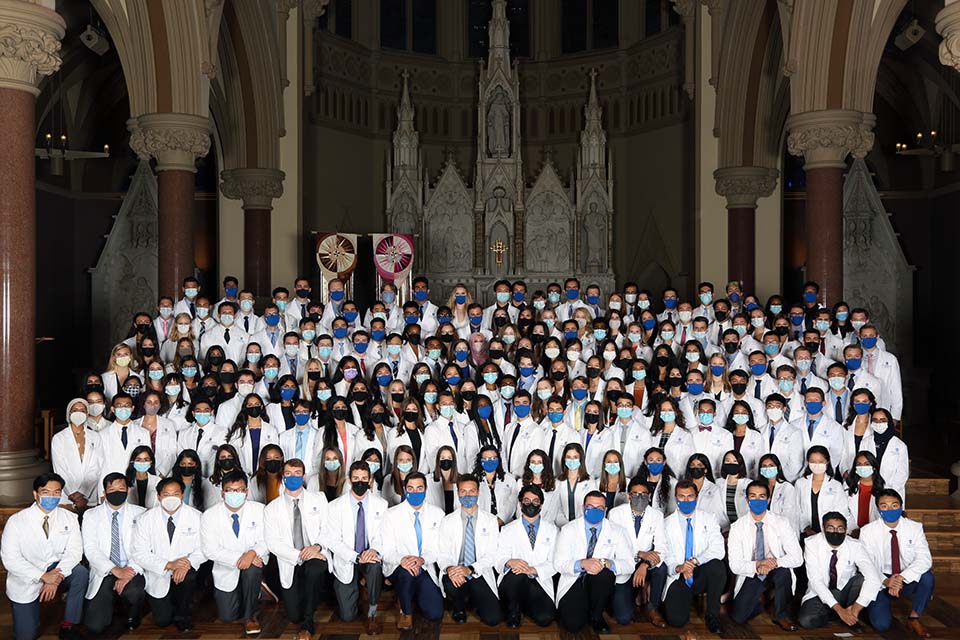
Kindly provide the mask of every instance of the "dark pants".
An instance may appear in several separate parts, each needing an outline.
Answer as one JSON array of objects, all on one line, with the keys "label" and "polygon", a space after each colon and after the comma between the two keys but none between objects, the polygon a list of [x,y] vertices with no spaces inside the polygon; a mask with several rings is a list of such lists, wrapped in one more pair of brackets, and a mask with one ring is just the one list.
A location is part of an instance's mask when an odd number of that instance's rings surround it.
[{"label": "dark pants", "polygon": [[154,617],[154,623],[160,627],[169,626],[172,622],[181,623],[189,623],[192,619],[192,602],[197,583],[197,573],[192,567],[187,573],[183,583],[175,584],[171,578],[168,593],[162,598],[155,598],[148,595],[147,598]]},{"label": "dark pants", "polygon": [[475,608],[477,615],[483,623],[489,626],[496,626],[502,620],[502,613],[498,597],[490,588],[486,581],[479,575],[466,581],[461,587],[457,588],[445,574],[442,581],[445,593],[451,598],[454,612],[464,612],[466,608],[466,601],[468,597]]},{"label": "dark pants", "polygon": [[556,614],[556,609],[553,601],[543,589],[538,580],[525,575],[508,572],[503,575],[498,589],[501,601],[508,617],[519,617],[522,612],[539,626],[544,627],[552,623]]},{"label": "dark pants", "polygon": [[[353,578],[351,582],[346,584],[334,579],[334,589],[338,603],[341,621],[348,622],[352,621],[357,617],[360,591],[359,587],[362,576],[365,580],[369,603],[372,607],[378,603],[382,589],[383,582],[382,563],[359,563],[354,565]],[[368,612],[362,612],[363,617],[367,617]]]},{"label": "dark pants", "polygon": [[426,570],[422,568],[417,576],[412,576],[404,567],[398,567],[391,576],[391,581],[395,586],[401,613],[407,615],[412,615],[415,601],[423,616],[432,621],[437,621],[442,618],[444,605],[443,600],[443,595]]},{"label": "dark pants", "polygon": [[[632,577],[626,582],[616,585],[613,596],[613,611],[614,617],[619,624],[626,625],[632,621],[636,607],[635,603],[638,589],[633,588]],[[647,611],[658,609],[662,601],[663,590],[667,579],[667,567],[663,563],[652,569],[648,569],[646,580],[650,588],[650,596],[646,606]]]},{"label": "dark pants", "polygon": [[[84,622],[87,629],[94,634],[99,634],[111,624],[113,618],[115,593],[114,588],[117,578],[113,575],[106,575],[103,580],[97,593],[88,602]],[[127,618],[134,619],[140,619],[145,596],[145,580],[143,575],[136,575],[128,582],[119,598],[127,604]]]},{"label": "dark pants", "polygon": [[706,615],[719,616],[720,608],[720,599],[724,590],[727,576],[725,566],[722,561],[714,559],[695,568],[693,574],[693,584],[688,587],[682,575],[669,587],[664,600],[664,616],[668,624],[675,627],[685,626],[689,620],[694,596],[706,593]]},{"label": "dark pants", "polygon": [[[921,616],[932,596],[934,589],[934,577],[931,571],[926,571],[918,581],[904,584],[899,597],[912,597],[912,604],[911,611]],[[868,608],[868,613],[870,624],[877,632],[885,632],[890,628],[892,620],[891,605],[895,598],[889,595],[887,589],[883,588]]]},{"label": "dark pants", "polygon": [[217,607],[219,619],[225,623],[230,623],[240,620],[245,622],[255,617],[259,609],[259,601],[263,572],[263,568],[252,565],[245,570],[241,570],[237,586],[231,591],[227,592],[214,588],[214,597]]},{"label": "dark pants", "polygon": [[562,597],[558,605],[557,615],[560,625],[572,633],[576,633],[590,622],[600,619],[613,594],[615,585],[615,574],[608,569],[604,569],[596,575],[583,574]]},{"label": "dark pants", "polygon": [[283,602],[286,609],[289,620],[295,624],[301,625],[299,629],[314,632],[314,613],[319,603],[321,583],[324,579],[328,570],[326,560],[311,559],[295,567],[293,579],[290,589],[281,589]]},{"label": "dark pants", "polygon": [[[798,620],[800,626],[807,629],[819,628],[830,624],[831,620],[837,617],[830,607],[821,601],[819,597],[814,596],[802,603],[799,611]],[[864,580],[862,574],[858,574],[846,583],[842,590],[834,589],[830,590],[833,596],[841,606],[846,607],[856,601],[859,596]]]},{"label": "dark pants", "polygon": [[780,567],[769,573],[763,581],[757,577],[747,577],[744,581],[732,604],[730,615],[731,619],[738,624],[743,624],[761,613],[762,607],[760,601],[761,595],[769,589],[773,591],[775,609],[774,620],[788,619],[792,595],[791,591],[792,581],[790,570],[786,568]]},{"label": "dark pants", "polygon": [[[58,587],[58,595],[66,591],[67,599],[64,614],[64,623],[79,624],[82,620],[84,599],[89,580],[89,574],[86,567],[78,564]],[[38,635],[40,623],[40,611],[41,605],[38,599],[30,603],[11,603],[14,633],[15,640],[34,640]],[[55,568],[55,564],[50,566],[48,570]]]}]

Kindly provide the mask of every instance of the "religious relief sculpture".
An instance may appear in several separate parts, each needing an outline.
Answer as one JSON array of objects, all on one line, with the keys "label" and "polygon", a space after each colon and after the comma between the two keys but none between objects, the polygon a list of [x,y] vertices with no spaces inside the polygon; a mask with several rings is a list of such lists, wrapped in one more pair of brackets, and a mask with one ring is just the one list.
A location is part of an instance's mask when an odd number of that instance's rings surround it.
[{"label": "religious relief sculpture", "polygon": [[589,213],[585,216],[583,225],[585,242],[586,270],[592,273],[601,271],[603,264],[603,256],[605,249],[606,225],[604,219],[604,213],[599,211],[597,203],[592,201],[589,206]]},{"label": "religious relief sculpture", "polygon": [[510,102],[502,86],[497,87],[490,100],[487,111],[486,118],[487,152],[490,157],[506,157],[511,155],[511,111]]},{"label": "religious relief sculpture", "polygon": [[394,217],[392,232],[400,234],[416,234],[416,221],[412,203],[409,198],[402,198],[396,206]]}]

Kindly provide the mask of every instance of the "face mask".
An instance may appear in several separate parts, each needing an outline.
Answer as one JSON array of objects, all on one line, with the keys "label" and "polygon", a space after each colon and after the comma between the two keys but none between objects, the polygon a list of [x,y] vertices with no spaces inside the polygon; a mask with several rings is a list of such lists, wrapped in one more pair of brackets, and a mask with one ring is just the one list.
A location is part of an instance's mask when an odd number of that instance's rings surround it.
[{"label": "face mask", "polygon": [[669,424],[674,422],[676,418],[676,415],[674,411],[670,410],[671,411],[661,411],[661,420],[665,423]]},{"label": "face mask", "polygon": [[460,384],[461,380],[460,376],[449,376],[444,379],[447,385],[452,387]]},{"label": "face mask", "polygon": [[661,334],[660,334],[663,340],[668,342],[672,340],[675,334],[673,331],[662,331]]},{"label": "face mask", "polygon": [[209,314],[209,308],[205,307],[197,307],[196,310],[197,317],[202,320],[206,319]]},{"label": "face mask", "polygon": [[353,347],[356,352],[360,354],[364,354],[367,350],[369,345],[365,342],[358,342],[354,343]]},{"label": "face mask", "polygon": [[705,477],[706,473],[706,469],[703,467],[688,467],[687,473],[691,478],[695,479],[699,479]]},{"label": "face mask", "polygon": [[69,418],[70,423],[75,426],[81,426],[86,422],[87,418],[87,413],[80,411],[77,411],[70,413]]},{"label": "face mask", "polygon": [[724,477],[734,475],[739,475],[740,468],[738,463],[723,463],[721,466],[721,473]]},{"label": "face mask", "polygon": [[196,367],[185,367],[181,369],[182,375],[187,378],[192,378],[196,375],[198,371]]},{"label": "face mask", "polygon": [[103,413],[105,409],[105,405],[101,403],[93,403],[89,405],[88,411],[90,416],[95,417],[99,417]]},{"label": "face mask", "polygon": [[689,323],[692,318],[692,312],[684,310],[679,312],[678,315],[681,322],[685,324]]},{"label": "face mask", "polygon": [[264,315],[264,320],[268,327],[276,327],[279,323],[281,317],[277,314],[270,314],[265,316]]},{"label": "face mask", "polygon": [[258,405],[254,405],[245,408],[245,412],[248,417],[253,418],[258,418],[262,415],[263,411],[262,407]]},{"label": "face mask", "polygon": [[536,300],[533,302],[533,306],[536,311],[541,311],[545,309],[546,307],[546,302],[542,300]]},{"label": "face mask", "polygon": [[795,384],[794,380],[784,379],[779,379],[778,382],[778,388],[783,392],[788,394],[791,393],[794,388]]},{"label": "face mask", "polygon": [[862,359],[858,358],[849,358],[845,362],[849,371],[856,371],[860,369],[862,364]]},{"label": "face mask", "polygon": [[835,376],[828,379],[829,385],[832,389],[837,391],[841,390],[845,387],[846,381],[844,377]]},{"label": "face mask", "polygon": [[107,502],[113,506],[118,507],[123,504],[124,504],[127,498],[127,491],[114,491],[106,494],[106,498]]},{"label": "face mask", "polygon": [[134,461],[133,466],[134,470],[138,473],[147,473],[151,469],[152,463],[148,461],[145,462],[141,461]]},{"label": "face mask", "polygon": [[689,501],[677,501],[677,507],[684,515],[688,515],[692,514],[696,507],[697,501],[695,500],[691,500]]},{"label": "face mask", "polygon": [[321,389],[317,391],[317,398],[321,401],[325,402],[329,400],[332,396],[332,390],[328,389]]},{"label": "face mask", "polygon": [[827,331],[830,327],[829,321],[825,320],[818,320],[815,322],[815,326],[818,331],[822,333]]},{"label": "face mask", "polygon": [[231,326],[234,321],[234,315],[221,315],[220,318],[221,324],[227,327]]},{"label": "face mask", "polygon": [[424,490],[419,492],[406,492],[405,497],[406,501],[413,507],[418,507],[423,504],[426,494]]},{"label": "face mask", "polygon": [[472,509],[477,506],[478,502],[478,496],[460,496],[459,501],[462,507],[466,509]]},{"label": "face mask", "polygon": [[614,462],[612,463],[605,463],[604,469],[608,475],[616,475],[620,473],[621,467],[619,463]]},{"label": "face mask", "polygon": [[397,463],[397,469],[402,473],[409,473],[413,468],[413,462],[405,462],[403,463]]},{"label": "face mask", "polygon": [[802,372],[809,371],[812,365],[812,361],[808,359],[803,359],[801,360],[796,360],[795,362],[798,370]]},{"label": "face mask", "polygon": [[39,500],[39,505],[43,510],[48,512],[52,511],[57,508],[61,500],[61,496],[41,496]]},{"label": "face mask", "polygon": [[778,315],[778,314],[782,313],[782,305],[776,304],[771,304],[769,308],[770,308],[770,313],[774,315]]},{"label": "face mask", "polygon": [[587,367],[587,377],[592,379],[593,378],[598,378],[600,374],[600,369],[597,367]]},{"label": "face mask", "polygon": [[530,405],[514,405],[514,411],[517,417],[521,419],[524,419],[529,416],[531,408]]},{"label": "face mask", "polygon": [[291,492],[295,492],[299,490],[304,484],[304,476],[299,476],[291,475],[283,478],[285,488]]},{"label": "face mask", "polygon": [[[389,385],[392,380],[392,376],[388,374],[380,375],[376,377],[377,382],[380,386],[385,387]],[[420,376],[417,376],[417,382],[422,384],[425,380],[429,378],[429,374],[423,374],[421,375],[426,376],[424,380],[420,380]]]},{"label": "face mask", "polygon": [[732,417],[733,422],[738,425],[745,425],[749,423],[750,417],[745,414],[734,414]]},{"label": "face mask", "polygon": [[120,368],[126,367],[130,364],[131,360],[131,356],[119,356],[115,358],[115,364]]},{"label": "face mask", "polygon": [[354,368],[348,368],[343,370],[343,374],[344,378],[348,380],[352,380],[358,376],[358,370]]},{"label": "face mask", "polygon": [[379,462],[372,460],[368,460],[367,463],[368,469],[370,470],[371,476],[375,474],[380,470],[381,466]]},{"label": "face mask", "polygon": [[241,300],[239,303],[240,308],[243,312],[248,313],[253,309],[254,305],[253,301],[249,300]]},{"label": "face mask", "polygon": [[745,325],[740,324],[733,327],[740,337],[742,337],[746,335],[747,331],[747,326]]},{"label": "face mask", "polygon": [[128,407],[119,407],[114,410],[114,412],[116,419],[122,422],[129,420],[132,414],[132,409]]},{"label": "face mask", "polygon": [[[333,331],[334,337],[338,339],[346,339],[348,331],[346,327],[336,327]],[[303,332],[303,336],[306,341],[312,341],[315,336],[315,332],[309,330]]]},{"label": "face mask", "polygon": [[855,469],[857,475],[861,478],[867,478],[873,476],[873,470],[872,466],[866,465],[856,466]]},{"label": "face mask", "polygon": [[826,540],[830,545],[834,547],[838,547],[843,544],[846,537],[846,533],[836,532],[824,532],[824,536]]},{"label": "face mask", "polygon": [[387,351],[389,355],[394,356],[399,355],[401,351],[402,345],[391,344],[387,346]]},{"label": "face mask", "polygon": [[739,396],[744,394],[746,390],[746,383],[731,383],[731,389],[735,395]]},{"label": "face mask", "polygon": [[759,472],[762,477],[766,479],[772,479],[778,477],[778,469],[774,466],[768,466],[766,467],[760,467]]},{"label": "face mask", "polygon": [[[415,374],[414,379],[418,385],[422,385],[430,379],[430,375],[426,373]],[[392,378],[388,375],[386,376],[378,376],[377,380],[380,385],[386,387],[389,383]],[[387,382],[382,382],[380,381],[385,378]]]},{"label": "face mask", "polygon": [[275,474],[279,472],[283,461],[279,460],[272,459],[264,461],[264,470],[271,474]]},{"label": "face mask", "polygon": [[362,497],[367,491],[370,487],[368,482],[360,481],[355,481],[351,483],[352,492],[356,495]]},{"label": "face mask", "polygon": [[[403,411],[402,415],[405,421],[412,423],[416,421],[419,415],[417,411]],[[400,400],[402,401],[402,397]]]},{"label": "face mask", "polygon": [[579,289],[567,289],[565,293],[568,300],[573,301],[577,300],[579,296]]},{"label": "face mask", "polygon": [[238,386],[238,393],[244,396],[248,395],[253,393],[254,387],[253,383],[239,383]]},{"label": "face mask", "polygon": [[755,376],[761,376],[765,374],[767,370],[767,363],[755,363],[750,366],[751,373]]},{"label": "face mask", "polygon": [[595,294],[591,294],[586,296],[587,301],[589,305],[596,306],[599,302],[600,296]]},{"label": "face mask", "polygon": [[763,350],[766,355],[771,356],[775,355],[779,352],[780,346],[778,342],[773,342],[764,344]]},{"label": "face mask", "polygon": [[752,317],[751,320],[751,325],[755,328],[760,328],[764,326],[764,317]]},{"label": "face mask", "polygon": [[878,337],[865,337],[860,341],[864,348],[870,350],[876,347],[878,341]]},{"label": "face mask", "polygon": [[288,358],[292,358],[296,357],[299,353],[299,345],[285,345],[284,349],[284,353]]},{"label": "face mask", "polygon": [[552,389],[539,389],[537,392],[537,396],[541,401],[545,401],[549,399],[553,394]]},{"label": "face mask", "polygon": [[169,513],[175,512],[182,505],[182,501],[181,497],[177,496],[167,496],[162,498],[160,502],[163,509]]},{"label": "face mask", "polygon": [[827,463],[809,463],[809,467],[811,472],[815,475],[822,475],[826,473],[827,469]]},{"label": "face mask", "polygon": [[493,459],[486,459],[481,461],[481,466],[484,471],[488,473],[494,472],[498,469],[499,463],[498,457]]},{"label": "face mask", "polygon": [[600,415],[596,413],[585,413],[584,418],[585,422],[589,425],[597,425],[600,421]]},{"label": "face mask", "polygon": [[779,422],[783,417],[783,409],[779,408],[770,408],[766,410],[767,418],[772,422]]},{"label": "face mask", "polygon": [[332,459],[334,460],[325,460],[323,464],[324,464],[324,470],[332,472],[339,470],[341,466],[340,460]]},{"label": "face mask", "polygon": [[191,299],[195,298],[198,294],[198,288],[194,287],[189,287],[184,289],[184,294],[186,298]]},{"label": "face mask", "polygon": [[439,412],[441,416],[447,419],[452,418],[455,412],[455,407],[451,405],[448,405],[439,407]]},{"label": "face mask", "polygon": [[619,419],[623,420],[627,420],[632,418],[633,413],[633,409],[630,407],[617,407],[617,415]]},{"label": "face mask", "polygon": [[882,519],[887,523],[893,524],[899,520],[903,512],[903,508],[894,509],[880,510],[879,512]]},{"label": "face mask", "polygon": [[[438,392],[425,392],[423,398],[424,402],[428,404],[436,404],[438,397]],[[441,412],[442,414],[442,409]]]},{"label": "face mask", "polygon": [[179,395],[181,389],[180,385],[169,385],[165,387],[165,392],[167,396],[174,397]]},{"label": "face mask", "polygon": [[335,419],[340,420],[346,420],[350,415],[350,411],[347,409],[337,409],[332,412]]},{"label": "face mask", "polygon": [[748,505],[751,512],[755,515],[760,516],[767,510],[768,504],[766,499],[753,499],[748,501]]},{"label": "face mask", "polygon": [[547,296],[548,300],[551,304],[555,305],[559,303],[561,297],[560,293],[555,291],[550,291]]},{"label": "face mask", "polygon": [[606,330],[600,329],[595,329],[593,332],[594,339],[598,341],[602,341],[605,339],[607,334]]},{"label": "face mask", "polygon": [[678,301],[676,298],[669,298],[664,300],[664,305],[667,310],[672,310],[677,307]]},{"label": "face mask", "polygon": [[805,407],[808,415],[816,415],[820,413],[823,407],[823,403],[819,401],[810,401],[805,403]]},{"label": "face mask", "polygon": [[874,432],[878,434],[882,434],[886,432],[889,426],[889,424],[885,422],[871,422],[870,425]]},{"label": "face mask", "polygon": [[375,342],[379,342],[383,340],[385,336],[385,331],[381,330],[371,330],[371,339],[375,341]]},{"label": "face mask", "polygon": [[588,507],[584,509],[584,519],[590,524],[595,525],[601,523],[605,515],[605,510],[597,507]]},{"label": "face mask", "polygon": [[293,400],[297,392],[296,388],[282,388],[280,391],[280,396],[282,400],[289,401]]},{"label": "face mask", "polygon": [[694,396],[698,396],[702,394],[704,390],[704,384],[691,382],[692,383],[688,383],[687,388],[689,393]]},{"label": "face mask", "polygon": [[194,416],[195,421],[198,425],[203,426],[207,425],[211,420],[211,414],[207,413],[195,413]]},{"label": "face mask", "polygon": [[506,304],[510,299],[510,292],[496,292],[496,298],[497,302],[501,304]]},{"label": "face mask", "polygon": [[158,414],[160,407],[158,406],[144,406],[144,413],[149,416],[154,416]]},{"label": "face mask", "polygon": [[699,352],[695,351],[687,351],[685,355],[686,360],[691,363],[697,362],[700,360],[700,356]]},{"label": "face mask", "polygon": [[502,398],[507,399],[512,399],[515,393],[515,387],[511,386],[504,386],[500,388],[500,394]]},{"label": "face mask", "polygon": [[501,339],[506,345],[510,345],[514,343],[516,339],[514,335],[510,334],[506,334],[501,337]]},{"label": "face mask", "polygon": [[653,476],[657,476],[661,474],[665,466],[665,462],[649,462],[646,463],[649,474]]},{"label": "face mask", "polygon": [[240,508],[244,504],[247,497],[245,493],[235,492],[226,492],[224,495],[224,501],[228,507],[235,509]]},{"label": "face mask", "polygon": [[709,426],[713,424],[715,415],[711,413],[701,413],[698,417],[701,424],[705,426]]}]

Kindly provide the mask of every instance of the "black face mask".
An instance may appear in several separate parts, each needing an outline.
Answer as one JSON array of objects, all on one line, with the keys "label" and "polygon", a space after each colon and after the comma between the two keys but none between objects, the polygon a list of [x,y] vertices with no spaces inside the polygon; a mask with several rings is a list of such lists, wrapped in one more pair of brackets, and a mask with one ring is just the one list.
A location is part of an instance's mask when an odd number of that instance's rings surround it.
[{"label": "black face mask", "polygon": [[504,354],[503,350],[499,349],[493,349],[489,351],[489,355],[490,359],[494,360],[498,360],[502,358]]},{"label": "black face mask", "polygon": [[453,342],[455,337],[454,334],[443,334],[439,336],[439,338],[444,344],[449,344]]},{"label": "black face mask", "polygon": [[451,470],[453,467],[453,460],[448,459],[444,459],[439,461],[439,466],[442,470],[447,471]]},{"label": "black face mask", "polygon": [[113,491],[106,494],[106,499],[108,503],[114,506],[118,506],[123,505],[127,498],[127,491]]},{"label": "black face mask", "polygon": [[217,355],[208,357],[210,364],[214,366],[218,366],[223,363],[225,357]]},{"label": "black face mask", "polygon": [[353,493],[358,496],[363,496],[367,491],[370,487],[368,482],[360,481],[353,481],[351,485]]},{"label": "black face mask", "polygon": [[660,366],[666,366],[669,362],[669,356],[665,355],[657,355],[654,359],[656,364]]},{"label": "black face mask", "polygon": [[263,412],[263,408],[258,405],[253,406],[245,407],[245,412],[248,417],[253,418],[259,418]]},{"label": "black face mask", "polygon": [[739,347],[738,342],[727,341],[723,343],[724,350],[730,355],[734,354],[738,351]]},{"label": "black face mask", "polygon": [[824,532],[825,539],[830,545],[835,547],[840,546],[844,542],[846,535],[845,533],[835,532]]},{"label": "black face mask", "polygon": [[364,403],[368,399],[368,395],[366,391],[354,391],[351,396],[354,402],[359,403]]},{"label": "black face mask", "polygon": [[551,379],[558,382],[564,380],[566,377],[566,373],[563,371],[553,371],[550,375]]},{"label": "black face mask", "polygon": [[518,326],[522,329],[527,328],[532,325],[533,321],[529,318],[519,318],[518,321]]},{"label": "black face mask", "polygon": [[421,335],[418,333],[411,333],[407,335],[406,339],[409,344],[415,345],[419,345],[421,340]]},{"label": "black face mask", "polygon": [[494,325],[499,328],[501,328],[507,324],[508,320],[507,316],[494,316]]},{"label": "black face mask", "polygon": [[623,395],[621,391],[617,390],[611,390],[606,392],[606,398],[610,404],[615,404],[618,399]]},{"label": "black face mask", "polygon": [[145,347],[141,349],[142,355],[147,358],[152,357],[156,355],[156,347]]},{"label": "black face mask", "polygon": [[136,325],[136,329],[137,333],[141,334],[145,334],[149,329],[150,324],[145,324],[139,323]]},{"label": "black face mask", "polygon": [[310,381],[315,381],[320,380],[322,376],[321,371],[308,371],[307,376]]},{"label": "black face mask", "polygon": [[178,468],[182,477],[191,477],[195,475],[197,471],[197,467],[180,465]]},{"label": "black face mask", "polygon": [[675,388],[682,386],[682,378],[674,377],[668,377],[667,380],[668,386]]},{"label": "black face mask", "polygon": [[724,477],[732,475],[738,475],[740,470],[739,464],[733,463],[723,463],[721,467],[721,472]]},{"label": "black face mask", "polygon": [[296,289],[295,293],[297,297],[305,299],[309,298],[311,291],[308,289]]},{"label": "black face mask", "polygon": [[403,401],[405,394],[401,393],[391,393],[391,398],[394,402],[398,403]]},{"label": "black face mask", "polygon": [[618,367],[624,371],[628,371],[632,368],[633,360],[629,358],[621,358],[617,363]]},{"label": "black face mask", "polygon": [[206,386],[201,387],[201,394],[207,398],[214,398],[217,394],[217,387],[213,386],[206,385]]},{"label": "black face mask", "polygon": [[521,504],[521,513],[529,518],[533,518],[537,516],[540,512],[542,507],[539,505],[531,503]]},{"label": "black face mask", "polygon": [[222,372],[220,375],[221,382],[225,384],[232,384],[236,382],[237,376],[236,372]]},{"label": "black face mask", "polygon": [[417,411],[404,411],[402,415],[403,415],[404,420],[412,423],[416,422],[419,415]]},{"label": "black face mask", "polygon": [[726,320],[728,313],[727,311],[723,311],[717,310],[715,313],[716,319],[721,322]]},{"label": "black face mask", "polygon": [[217,463],[222,471],[228,471],[233,470],[236,466],[236,460],[232,458],[226,458],[224,459],[220,459]]},{"label": "black face mask", "polygon": [[734,394],[741,395],[745,393],[747,387],[746,383],[732,383],[731,388]]},{"label": "black face mask", "polygon": [[474,400],[476,398],[477,392],[472,390],[465,390],[460,392],[460,395],[463,400],[470,401]]},{"label": "black face mask", "polygon": [[544,342],[546,338],[546,334],[535,333],[530,336],[531,340],[534,344],[538,344]]},{"label": "black face mask", "polygon": [[87,394],[94,392],[102,393],[104,389],[103,385],[99,383],[88,383],[84,385],[84,393]]},{"label": "black face mask", "polygon": [[268,473],[272,474],[276,474],[281,470],[282,464],[281,460],[272,459],[264,461],[264,468]]},{"label": "black face mask", "polygon": [[350,414],[349,410],[345,409],[336,409],[332,412],[334,418],[338,420],[346,420]]},{"label": "black face mask", "polygon": [[787,335],[789,331],[789,327],[780,326],[776,326],[773,330],[774,334],[778,336],[783,336]]},{"label": "black face mask", "polygon": [[815,341],[807,342],[806,341],[805,346],[813,353],[819,353],[820,343]]},{"label": "black face mask", "polygon": [[308,316],[310,320],[312,320],[315,324],[320,323],[320,322],[322,318],[321,314],[317,313],[312,313]]},{"label": "black face mask", "polygon": [[592,379],[599,377],[600,373],[600,369],[595,367],[588,367],[586,371],[587,377]]},{"label": "black face mask", "polygon": [[594,414],[590,413],[583,416],[587,424],[598,424],[600,420],[599,414]]},{"label": "black face mask", "polygon": [[376,413],[370,413],[370,419],[372,423],[378,424],[382,424],[386,422],[386,414],[383,412],[378,412]]},{"label": "black face mask", "polygon": [[694,479],[699,479],[705,477],[706,473],[706,469],[703,467],[689,467],[687,472],[690,477]]}]

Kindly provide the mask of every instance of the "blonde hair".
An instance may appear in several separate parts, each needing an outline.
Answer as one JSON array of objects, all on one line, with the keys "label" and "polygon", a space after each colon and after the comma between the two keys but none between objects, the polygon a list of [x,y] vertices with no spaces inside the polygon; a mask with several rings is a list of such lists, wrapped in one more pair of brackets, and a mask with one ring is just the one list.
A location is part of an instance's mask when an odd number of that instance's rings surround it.
[{"label": "blonde hair", "polygon": [[451,310],[455,310],[456,306],[455,295],[456,288],[463,288],[466,292],[466,300],[463,306],[467,307],[474,302],[469,289],[464,283],[458,282],[453,287],[447,300],[446,304]]},{"label": "blonde hair", "polygon": [[117,343],[111,350],[108,362],[106,368],[106,372],[112,372],[116,370],[117,366],[115,362],[116,355],[121,349],[125,349],[129,351],[131,360],[127,368],[131,371],[137,370],[138,366],[135,356],[135,349],[124,343]]}]

